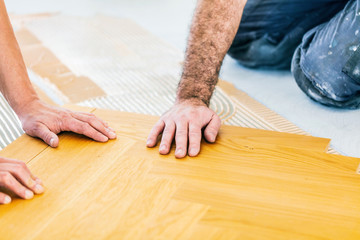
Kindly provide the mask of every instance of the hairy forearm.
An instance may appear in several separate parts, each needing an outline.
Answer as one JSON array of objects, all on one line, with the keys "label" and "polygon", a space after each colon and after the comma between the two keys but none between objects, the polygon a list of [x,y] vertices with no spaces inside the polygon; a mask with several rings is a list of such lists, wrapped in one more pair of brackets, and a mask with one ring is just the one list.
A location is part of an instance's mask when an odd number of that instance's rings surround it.
[{"label": "hairy forearm", "polygon": [[218,77],[222,62],[234,38],[238,28],[246,1],[244,0],[200,0],[196,9],[191,27],[183,70],[177,93],[177,102],[188,100],[200,101],[209,106],[210,99],[218,80]]},{"label": "hairy forearm", "polygon": [[6,11],[5,5],[3,0],[0,0],[0,71],[0,90],[3,94],[13,109],[19,114],[22,108],[24,108],[27,103],[38,98],[36,93],[29,80],[24,62],[17,42]]}]

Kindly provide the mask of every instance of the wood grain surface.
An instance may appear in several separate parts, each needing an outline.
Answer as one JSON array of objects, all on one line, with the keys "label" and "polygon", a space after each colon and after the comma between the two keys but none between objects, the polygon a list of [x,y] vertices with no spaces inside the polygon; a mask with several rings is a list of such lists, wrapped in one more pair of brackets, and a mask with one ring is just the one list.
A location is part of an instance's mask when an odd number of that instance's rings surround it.
[{"label": "wood grain surface", "polygon": [[31,170],[43,180],[47,188],[45,193],[30,200],[15,200],[9,205],[0,206],[0,239],[360,239],[360,175],[354,174],[360,159],[324,153],[329,140],[289,134],[233,127],[224,127],[216,144],[203,143],[200,157],[178,160],[173,157],[174,148],[169,156],[160,156],[157,149],[146,149],[145,144],[146,136],[157,117],[130,113],[75,107],[75,110],[92,112],[109,122],[118,134],[118,139],[105,143],[98,143],[79,135],[68,133],[61,134],[59,147],[55,149],[48,147],[39,140],[23,136],[0,152],[2,156],[14,156],[27,162]]}]

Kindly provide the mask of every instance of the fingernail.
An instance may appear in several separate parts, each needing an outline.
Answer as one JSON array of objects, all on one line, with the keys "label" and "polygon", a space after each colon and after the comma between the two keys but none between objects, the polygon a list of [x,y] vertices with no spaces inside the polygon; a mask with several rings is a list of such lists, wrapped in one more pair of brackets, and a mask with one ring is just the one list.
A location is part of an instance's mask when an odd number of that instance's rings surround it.
[{"label": "fingernail", "polygon": [[110,133],[110,138],[113,139],[114,139],[118,136],[113,132]]},{"label": "fingernail", "polygon": [[195,148],[191,148],[189,151],[189,155],[194,156],[197,154],[197,150]]},{"label": "fingernail", "polygon": [[175,151],[175,155],[178,155],[183,156],[184,153],[182,149],[178,149]]},{"label": "fingernail", "polygon": [[35,186],[35,190],[37,194],[43,193],[44,191],[43,185],[42,187],[40,184],[38,184]]},{"label": "fingernail", "polygon": [[32,191],[28,190],[26,190],[25,193],[25,197],[26,199],[30,199],[33,198],[34,195]]},{"label": "fingernail", "polygon": [[108,137],[107,137],[103,135],[102,138],[101,142],[102,141],[103,142],[107,142],[108,141]]},{"label": "fingernail", "polygon": [[11,198],[9,196],[5,196],[4,200],[4,204],[8,204],[11,203]]},{"label": "fingernail", "polygon": [[106,131],[110,133],[110,132],[115,133],[115,130],[110,127],[106,127]]},{"label": "fingernail", "polygon": [[148,145],[152,145],[153,141],[150,139],[148,139],[146,143]]},{"label": "fingernail", "polygon": [[166,150],[166,145],[161,145],[159,149],[160,152],[162,152]]},{"label": "fingernail", "polygon": [[55,140],[56,139],[52,138],[50,140],[50,146],[53,146]]},{"label": "fingernail", "polygon": [[210,141],[213,142],[214,142],[216,137],[215,136],[214,134],[210,134]]},{"label": "fingernail", "polygon": [[116,138],[116,134],[113,132],[115,131],[113,131],[109,128],[105,128],[106,132],[109,133],[110,137],[108,138],[112,139]]}]

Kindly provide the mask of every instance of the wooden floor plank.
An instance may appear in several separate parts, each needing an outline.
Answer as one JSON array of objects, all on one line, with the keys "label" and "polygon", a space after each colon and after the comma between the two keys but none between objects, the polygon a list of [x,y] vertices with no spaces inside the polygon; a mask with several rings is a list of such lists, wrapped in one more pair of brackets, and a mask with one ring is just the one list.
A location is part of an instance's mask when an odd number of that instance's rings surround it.
[{"label": "wooden floor plank", "polygon": [[[282,146],[303,149],[317,151],[326,151],[329,145],[330,139],[307,136],[295,134],[284,133],[264,130],[229,126],[222,125],[219,137],[226,145],[226,141],[243,142],[245,141],[247,145],[257,145],[261,144]],[[96,109],[93,113],[99,117],[111,122],[113,128],[118,130],[123,136],[137,137],[137,139],[142,140],[146,143],[146,138],[153,126],[160,117],[146,115],[115,111]],[[130,117],[133,121],[127,121]],[[70,109],[71,105],[69,105]]]},{"label": "wooden floor plank", "polygon": [[[67,133],[60,134],[60,145],[56,149],[48,147],[39,140],[24,136],[1,152],[6,156],[13,155],[28,162],[29,168],[44,181],[47,190],[44,194],[27,201],[15,199],[10,205],[0,206],[0,236],[5,239],[356,239],[360,238],[360,177],[355,172],[360,159],[324,153],[328,140],[259,130],[225,127],[216,144],[204,143],[200,155],[194,158],[175,159],[173,152],[169,155],[160,155],[157,148],[146,148],[144,143],[150,128],[158,117],[78,107],[70,107],[74,110],[92,112],[106,121],[116,129],[119,137],[106,143],[98,143],[77,134]],[[304,150],[307,145],[312,146],[311,150]]]},{"label": "wooden floor plank", "polygon": [[[92,141],[87,138],[78,136],[74,134],[65,134],[60,137],[61,143],[57,149],[48,148],[36,157],[28,164],[30,169],[36,173],[43,181],[47,189],[45,194],[37,196],[34,199],[25,201],[16,199],[9,205],[0,206],[0,224],[15,227],[0,230],[0,235],[7,239],[19,239],[32,238],[42,231],[42,229],[52,222],[63,209],[74,201],[86,190],[91,192],[96,177],[105,174],[107,169],[111,168],[111,163],[117,161],[127,149],[136,142],[132,140],[123,138],[116,141],[111,141],[105,144]],[[22,226],[21,229],[14,226]],[[16,211],[11,210],[16,209]]]}]

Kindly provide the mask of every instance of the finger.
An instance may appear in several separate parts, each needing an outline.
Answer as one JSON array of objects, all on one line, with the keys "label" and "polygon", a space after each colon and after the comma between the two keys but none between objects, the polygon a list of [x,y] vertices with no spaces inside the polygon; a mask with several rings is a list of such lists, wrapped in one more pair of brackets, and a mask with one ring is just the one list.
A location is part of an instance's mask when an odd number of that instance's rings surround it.
[{"label": "finger", "polygon": [[204,136],[207,141],[212,142],[212,143],[216,141],[216,138],[220,129],[221,125],[221,120],[218,115],[214,114],[208,125],[206,127],[204,131]]},{"label": "finger", "polygon": [[115,139],[116,137],[116,136],[115,132],[108,127],[98,118],[93,114],[86,114],[76,113],[72,113],[72,116],[77,119],[86,123],[87,123],[99,132],[106,136],[110,139]]},{"label": "finger", "polygon": [[156,145],[158,136],[159,136],[162,131],[164,130],[165,124],[163,120],[159,120],[152,129],[148,137],[147,142],[147,147],[154,147]]},{"label": "finger", "polygon": [[32,191],[26,188],[16,180],[14,176],[13,177],[11,173],[5,171],[1,171],[0,174],[0,185],[11,191],[20,197],[24,199],[29,199],[33,198],[34,195]]},{"label": "finger", "polygon": [[189,156],[193,156],[191,157],[197,156],[200,150],[200,149],[202,130],[200,125],[196,124],[190,122],[189,127],[189,151],[188,149]]},{"label": "finger", "polygon": [[[109,127],[109,124],[100,118],[96,118],[106,127]],[[77,113],[86,115],[91,116],[96,116],[92,113],[82,112],[77,112]]]},{"label": "finger", "polygon": [[48,127],[41,123],[36,123],[36,125],[28,134],[32,136],[41,138],[42,140],[50,146],[53,147],[57,147],[59,142],[59,140],[56,134],[51,131],[50,131]]},{"label": "finger", "polygon": [[31,176],[30,170],[27,168],[26,164],[22,162],[23,163],[18,164],[10,163],[4,163],[0,164],[1,170],[4,171],[9,172],[20,182],[26,187],[28,188],[37,194],[40,194],[44,192],[44,188],[37,182]]},{"label": "finger", "polygon": [[11,197],[4,193],[0,192],[0,204],[7,204],[11,203]]},{"label": "finger", "polygon": [[175,131],[175,123],[172,121],[168,122],[170,123],[166,123],[165,128],[163,132],[162,138],[159,150],[160,155],[161,154],[168,154],[170,150],[171,144],[174,137]]},{"label": "finger", "polygon": [[176,146],[175,157],[177,158],[181,158],[185,157],[187,152],[188,134],[188,123],[186,122],[180,122],[176,124],[176,134],[175,138]]},{"label": "finger", "polygon": [[103,142],[107,142],[109,138],[95,129],[89,124],[74,118],[70,120],[65,122],[66,126],[64,126],[64,128],[65,130],[74,132],[80,134],[84,135],[91,138],[96,141]]},{"label": "finger", "polygon": [[22,161],[14,159],[5,158],[1,158],[0,156],[0,164],[3,163],[10,163],[23,165],[30,174],[31,178],[36,182],[40,184],[42,184],[42,182],[38,177],[34,176],[28,168],[26,164]]}]

